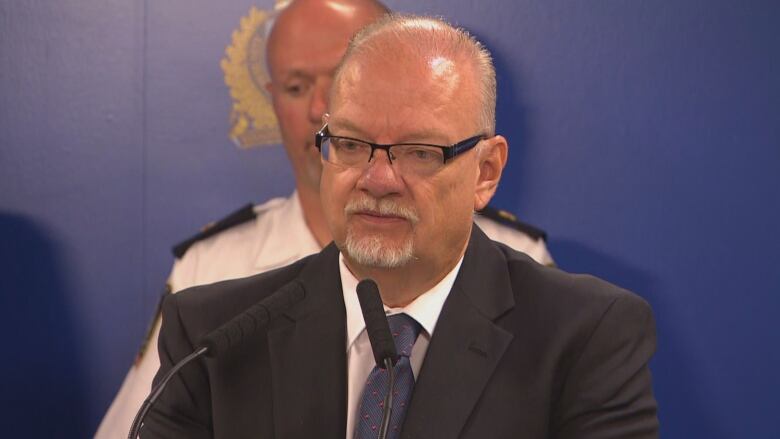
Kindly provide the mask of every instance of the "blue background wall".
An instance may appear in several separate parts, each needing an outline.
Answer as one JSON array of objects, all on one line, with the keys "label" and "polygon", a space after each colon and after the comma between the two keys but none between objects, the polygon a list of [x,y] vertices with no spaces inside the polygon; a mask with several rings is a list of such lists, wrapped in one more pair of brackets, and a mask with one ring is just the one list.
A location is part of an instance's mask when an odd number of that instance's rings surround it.
[{"label": "blue background wall", "polygon": [[[780,357],[780,332],[774,319],[780,304],[780,64],[780,3],[772,1],[549,1],[389,0],[388,5],[397,10],[441,14],[475,32],[493,50],[499,71],[499,130],[510,139],[510,163],[495,203],[549,230],[552,253],[568,271],[591,272],[638,292],[654,305],[660,344],[653,365],[663,437],[780,437],[777,421]],[[293,180],[281,147],[240,152],[227,139],[230,102],[219,65],[233,30],[252,4],[270,9],[272,0],[183,1],[0,0],[0,305],[4,347],[0,363],[0,411],[5,434],[29,437],[87,437],[93,432],[131,362],[171,263],[169,246],[244,202],[288,194]]]}]

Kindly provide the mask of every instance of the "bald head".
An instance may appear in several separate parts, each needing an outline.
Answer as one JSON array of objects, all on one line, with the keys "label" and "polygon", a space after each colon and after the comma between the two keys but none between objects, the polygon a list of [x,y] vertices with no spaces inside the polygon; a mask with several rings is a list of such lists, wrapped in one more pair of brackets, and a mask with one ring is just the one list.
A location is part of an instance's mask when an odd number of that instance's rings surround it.
[{"label": "bald head", "polygon": [[294,0],[279,14],[275,21],[267,42],[267,61],[272,79],[279,64],[294,58],[293,67],[306,64],[311,54],[318,51],[328,53],[336,51],[343,52],[350,38],[360,29],[388,12],[387,8],[378,1],[370,0]]},{"label": "bald head", "polygon": [[296,186],[304,204],[307,198],[318,203],[318,190],[321,168],[319,153],[314,146],[314,134],[322,124],[322,117],[326,110],[328,93],[335,70],[343,55],[350,40],[356,31],[381,17],[388,10],[380,3],[373,0],[294,0],[277,16],[267,43],[266,58],[270,81],[265,87],[270,93],[274,111],[278,121],[284,146],[296,177]]},{"label": "bald head", "polygon": [[351,42],[336,74],[336,84],[332,93],[338,93],[344,82],[360,80],[361,72],[374,68],[380,70],[399,69],[399,80],[413,74],[430,79],[429,90],[421,89],[416,93],[431,93],[467,99],[468,104],[474,103],[476,110],[475,123],[484,134],[493,136],[495,129],[496,80],[491,57],[487,49],[464,29],[455,27],[440,19],[399,14],[390,14],[359,31]]}]

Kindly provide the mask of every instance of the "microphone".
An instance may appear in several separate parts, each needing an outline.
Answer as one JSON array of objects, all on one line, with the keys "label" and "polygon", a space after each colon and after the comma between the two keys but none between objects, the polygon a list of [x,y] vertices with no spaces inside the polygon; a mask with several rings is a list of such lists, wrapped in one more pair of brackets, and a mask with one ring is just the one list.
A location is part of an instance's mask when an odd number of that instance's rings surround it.
[{"label": "microphone", "polygon": [[378,438],[386,439],[387,432],[392,411],[395,375],[393,365],[398,361],[398,355],[385,312],[377,284],[372,279],[364,279],[357,284],[357,293],[367,332],[377,366],[387,370],[389,378],[388,387],[383,403],[383,419]]},{"label": "microphone", "polygon": [[233,318],[218,328],[202,337],[194,351],[171,368],[154,388],[137,413],[128,435],[128,439],[133,439],[137,437],[143,421],[151,408],[174,375],[184,366],[200,356],[216,357],[239,345],[262,329],[266,328],[271,321],[285,311],[305,297],[305,291],[302,284],[299,280],[293,280],[272,294]]},{"label": "microphone", "polygon": [[258,330],[266,327],[268,323],[305,297],[305,291],[300,280],[293,280],[262,301],[252,306],[220,327],[201,338],[197,346],[207,348],[205,355],[211,358],[221,355],[235,346],[239,345],[247,338],[255,334]]},{"label": "microphone", "polygon": [[377,366],[383,368],[386,359],[390,358],[393,364],[398,360],[398,356],[395,345],[389,326],[377,284],[371,279],[364,279],[357,284],[357,294],[366,326],[366,329]]}]

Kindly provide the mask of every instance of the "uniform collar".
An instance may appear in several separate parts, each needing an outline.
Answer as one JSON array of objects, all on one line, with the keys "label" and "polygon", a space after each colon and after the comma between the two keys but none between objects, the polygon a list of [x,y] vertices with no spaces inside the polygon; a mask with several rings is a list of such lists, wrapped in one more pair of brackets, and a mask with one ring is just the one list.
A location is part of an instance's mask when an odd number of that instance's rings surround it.
[{"label": "uniform collar", "polygon": [[[255,258],[255,268],[259,271],[265,271],[287,265],[304,257],[320,251],[320,247],[305,221],[297,190],[276,208],[270,210],[258,212],[258,221],[256,221],[257,233],[259,243]],[[262,209],[262,205],[257,207]]]}]

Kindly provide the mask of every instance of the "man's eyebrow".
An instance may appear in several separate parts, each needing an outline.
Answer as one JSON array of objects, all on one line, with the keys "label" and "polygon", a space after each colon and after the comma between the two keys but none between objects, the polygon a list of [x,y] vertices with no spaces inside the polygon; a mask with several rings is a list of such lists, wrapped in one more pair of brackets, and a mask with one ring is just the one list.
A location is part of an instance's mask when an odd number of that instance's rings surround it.
[{"label": "man's eyebrow", "polygon": [[438,144],[442,146],[447,146],[451,143],[447,141],[447,136],[440,132],[422,129],[417,131],[412,131],[401,136],[397,139],[398,143],[412,143],[417,142]]},{"label": "man's eyebrow", "polygon": [[311,78],[311,75],[305,72],[300,70],[295,69],[284,73],[282,76],[283,80],[296,79],[307,79]]},{"label": "man's eyebrow", "polygon": [[[334,128],[339,131],[346,131],[350,136],[355,137],[365,136],[366,134],[363,130],[349,120],[345,119],[332,118],[328,123],[328,127]],[[345,133],[338,132],[340,133],[335,133],[336,135],[340,135]]]},{"label": "man's eyebrow", "polygon": [[[314,72],[303,69],[299,67],[295,67],[285,72],[283,72],[282,77],[285,79],[296,79],[300,78],[307,79],[311,79],[319,75],[324,74],[321,72]],[[330,69],[326,72],[324,72],[327,76],[333,77],[337,69],[337,67]]]},{"label": "man's eyebrow", "polygon": [[[446,141],[447,137],[441,133],[433,130],[427,130],[423,129],[406,133],[396,139],[394,143],[413,143],[417,142],[438,144],[442,146],[449,146],[450,142]],[[328,126],[338,131],[335,135],[346,135],[368,141],[374,141],[368,138],[366,132],[349,120],[345,119],[334,119],[329,120]]]}]

